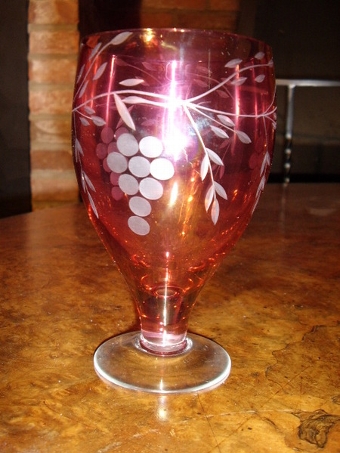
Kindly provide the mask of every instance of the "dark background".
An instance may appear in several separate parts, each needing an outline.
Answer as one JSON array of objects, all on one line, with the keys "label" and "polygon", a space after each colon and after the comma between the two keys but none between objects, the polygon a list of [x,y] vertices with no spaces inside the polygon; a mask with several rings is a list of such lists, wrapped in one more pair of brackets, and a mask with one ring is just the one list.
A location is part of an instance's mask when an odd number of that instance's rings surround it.
[{"label": "dark background", "polygon": [[[276,77],[281,78],[326,79],[340,81],[340,1],[334,0],[243,0],[238,32],[256,37],[269,43],[273,49]],[[340,182],[340,87],[334,88],[296,88],[294,99],[293,147],[291,177],[291,182]],[[278,123],[273,165],[269,181],[282,181],[284,138],[284,128],[286,105],[286,87],[277,87]]]},{"label": "dark background", "polygon": [[[238,32],[265,40],[273,47],[277,77],[323,78],[340,80],[340,1],[334,0],[243,0]],[[27,16],[28,2],[22,0],[0,1],[0,217],[31,211],[27,71],[28,38],[27,31]],[[340,88],[328,89],[305,89],[296,93],[294,127],[294,144],[291,181],[340,181],[340,134],[339,130],[340,108]],[[79,0],[80,35],[102,30],[138,27],[141,0]],[[285,95],[281,87],[278,91],[278,133],[271,180],[281,180]]]},{"label": "dark background", "polygon": [[28,69],[27,60],[28,46],[27,23],[27,3],[22,0],[0,1],[0,217],[26,212],[31,209],[30,192],[29,130],[28,117],[28,98],[27,73]]}]

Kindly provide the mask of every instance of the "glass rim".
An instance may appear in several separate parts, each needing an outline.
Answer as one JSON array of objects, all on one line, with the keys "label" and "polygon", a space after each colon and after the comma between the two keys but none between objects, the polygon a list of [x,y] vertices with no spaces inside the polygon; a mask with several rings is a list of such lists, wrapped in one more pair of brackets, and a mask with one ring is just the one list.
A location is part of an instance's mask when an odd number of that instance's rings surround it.
[{"label": "glass rim", "polygon": [[107,30],[95,32],[83,35],[80,40],[80,44],[86,44],[86,41],[91,38],[96,37],[112,35],[118,35],[125,32],[138,33],[144,33],[152,31],[158,33],[160,32],[177,34],[181,33],[185,34],[194,33],[198,35],[217,36],[224,36],[233,37],[238,40],[242,41],[243,40],[262,46],[266,48],[272,53],[272,46],[265,41],[254,37],[225,30],[217,29],[201,29],[197,28],[175,27],[138,27],[136,28],[127,28]]}]

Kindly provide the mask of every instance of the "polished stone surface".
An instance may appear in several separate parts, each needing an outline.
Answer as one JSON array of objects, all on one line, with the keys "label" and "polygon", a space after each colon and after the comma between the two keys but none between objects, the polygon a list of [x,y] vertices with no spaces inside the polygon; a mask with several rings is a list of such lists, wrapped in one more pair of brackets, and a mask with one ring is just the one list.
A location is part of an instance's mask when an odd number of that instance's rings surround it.
[{"label": "polished stone surface", "polygon": [[160,452],[177,453],[340,452],[340,185],[290,185],[285,188],[280,185],[268,185],[246,233],[202,292],[192,314],[190,326],[191,331],[210,337],[227,348],[233,362],[230,378],[215,390],[198,394],[159,396],[109,387],[96,377],[93,367],[93,352],[104,339],[136,327],[136,316],[125,284],[97,238],[88,220],[83,206],[55,208],[0,220],[0,452],[63,453]]}]

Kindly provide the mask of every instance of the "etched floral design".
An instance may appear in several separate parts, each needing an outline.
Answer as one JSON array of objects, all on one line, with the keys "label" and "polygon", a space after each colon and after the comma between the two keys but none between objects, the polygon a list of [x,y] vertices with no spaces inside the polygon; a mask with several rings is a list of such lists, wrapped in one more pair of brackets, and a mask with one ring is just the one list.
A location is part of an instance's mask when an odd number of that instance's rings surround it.
[{"label": "etched floral design", "polygon": [[[224,164],[217,151],[206,146],[206,135],[211,134],[220,141],[219,152],[232,138],[250,146],[252,139],[244,132],[236,127],[236,118],[262,118],[275,127],[276,116],[274,98],[264,113],[253,113],[227,112],[212,108],[206,101],[211,94],[216,93],[221,99],[230,97],[229,88],[243,85],[256,70],[273,65],[272,61],[265,61],[263,52],[258,52],[254,57],[254,65],[242,65],[243,61],[237,57],[225,63],[225,77],[221,80],[214,80],[208,68],[197,63],[195,75],[188,71],[191,82],[202,88],[202,93],[194,96],[174,97],[168,92],[151,92],[143,89],[146,85],[144,73],[157,79],[157,68],[150,62],[143,62],[143,69],[136,67],[134,76],[118,82],[122,89],[99,94],[74,108],[72,113],[78,117],[84,127],[92,124],[101,129],[101,141],[96,148],[97,158],[102,160],[104,170],[109,173],[112,186],[111,195],[114,200],[118,200],[125,194],[129,196],[129,204],[131,215],[128,220],[129,227],[135,234],[144,235],[149,233],[150,227],[146,219],[151,212],[151,201],[161,198],[163,194],[163,181],[171,180],[175,171],[172,162],[163,155],[164,145],[159,137],[147,134],[138,141],[134,134],[136,127],[132,112],[134,107],[140,105],[160,108],[167,110],[181,110],[185,115],[203,151],[203,156],[200,167],[200,176],[202,181],[210,180],[205,195],[204,206],[214,224],[218,222],[220,210],[220,198],[227,200],[228,196],[224,188],[215,178],[214,169],[219,168],[223,174]],[[75,95],[75,100],[82,97],[91,81],[98,80],[109,70],[107,61],[98,65],[100,55],[110,46],[117,46],[129,40],[134,32],[122,32],[116,36],[107,44],[98,43],[93,49],[90,56],[91,65],[85,73],[85,64],[80,70],[78,77],[78,90]],[[94,101],[110,95],[121,120],[115,130],[93,109]],[[82,187],[96,216],[98,211],[91,195],[95,188],[90,179],[83,170],[81,163],[83,152],[80,141],[76,136],[74,149],[75,159],[80,165]],[[267,170],[270,163],[270,155],[267,151],[261,167],[261,178],[255,201],[254,210],[265,183]],[[266,76],[260,71],[255,80],[260,86]],[[166,71],[176,72],[176,62],[169,62]]]}]

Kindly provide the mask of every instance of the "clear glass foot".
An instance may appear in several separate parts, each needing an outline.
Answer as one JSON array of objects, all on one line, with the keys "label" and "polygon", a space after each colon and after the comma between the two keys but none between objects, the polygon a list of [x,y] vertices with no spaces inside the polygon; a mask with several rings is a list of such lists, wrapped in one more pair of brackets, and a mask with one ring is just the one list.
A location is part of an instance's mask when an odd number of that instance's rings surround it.
[{"label": "clear glass foot", "polygon": [[223,383],[230,374],[231,362],[229,355],[220,345],[204,337],[190,333],[187,338],[187,346],[179,355],[157,356],[144,350],[140,344],[140,332],[130,332],[109,339],[99,346],[94,355],[94,365],[96,372],[102,380],[109,384],[140,391],[163,394],[197,392],[212,389]]}]

